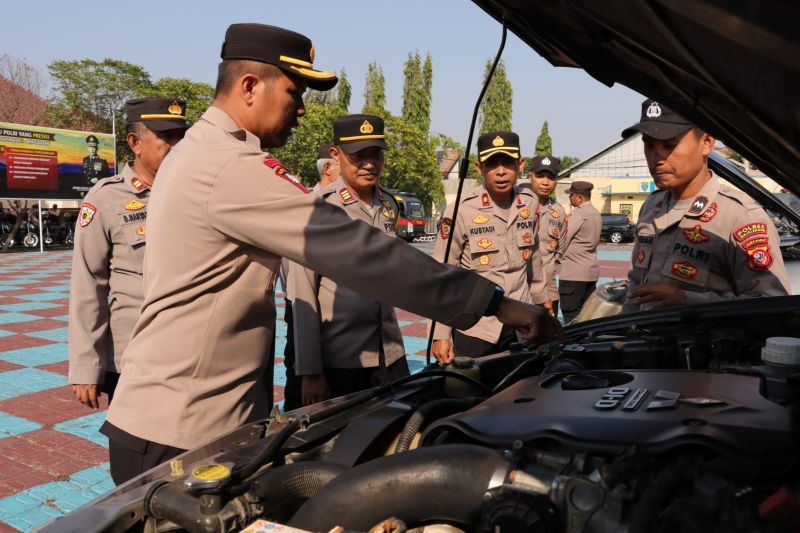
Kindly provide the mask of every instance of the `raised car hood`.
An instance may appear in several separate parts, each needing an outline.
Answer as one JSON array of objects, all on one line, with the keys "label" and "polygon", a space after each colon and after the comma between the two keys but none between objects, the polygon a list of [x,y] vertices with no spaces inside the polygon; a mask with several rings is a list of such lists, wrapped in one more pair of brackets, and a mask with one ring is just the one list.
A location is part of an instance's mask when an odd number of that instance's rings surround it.
[{"label": "raised car hood", "polygon": [[792,0],[761,1],[757,0],[647,0],[622,2],[617,0],[472,0],[500,22],[505,14],[509,29],[555,66],[579,67],[607,86],[619,83],[668,105],[748,158],[760,169],[796,194],[800,194],[800,36],[796,28],[800,16],[800,4]]}]

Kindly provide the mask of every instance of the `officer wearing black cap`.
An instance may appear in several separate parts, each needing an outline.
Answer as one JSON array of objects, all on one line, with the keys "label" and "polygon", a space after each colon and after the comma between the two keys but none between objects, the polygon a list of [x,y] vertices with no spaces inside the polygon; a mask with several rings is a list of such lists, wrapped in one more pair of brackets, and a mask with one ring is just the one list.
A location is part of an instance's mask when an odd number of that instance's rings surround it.
[{"label": "officer wearing black cap", "polygon": [[599,212],[591,203],[591,192],[594,187],[592,183],[584,181],[573,181],[567,192],[572,209],[567,218],[567,228],[563,251],[559,256],[560,271],[559,276],[559,297],[565,323],[570,323],[580,312],[583,305],[595,290],[599,274],[599,264],[597,253],[602,225],[602,218]]},{"label": "officer wearing black cap", "polygon": [[[443,260],[449,233],[454,232],[448,262],[476,272],[501,286],[510,297],[532,304],[531,284],[534,278],[533,261],[541,262],[538,251],[537,218],[538,203],[530,189],[517,186],[517,178],[524,168],[525,160],[521,157],[519,138],[515,132],[497,131],[481,135],[477,141],[478,155],[477,169],[483,178],[483,184],[467,192],[462,198],[458,210],[457,218],[453,220],[454,204],[449,205],[444,212],[433,255],[438,260]],[[461,330],[442,324],[436,324],[432,352],[439,362],[448,363],[455,356],[477,357],[501,351],[517,340],[514,330],[492,317],[484,317],[473,327]]]},{"label": "officer wearing black cap", "polygon": [[[294,303],[294,323],[296,355],[296,373],[303,378],[303,404],[307,405],[364,389],[402,377],[409,373],[402,336],[394,308],[338,285],[332,279],[291,262],[289,293]],[[339,175],[335,182],[317,192],[328,202],[344,210],[352,219],[364,221],[391,237],[395,237],[399,207],[391,192],[379,186],[386,148],[383,119],[376,116],[359,114],[342,117],[334,122],[334,145],[330,152],[340,169]]]},{"label": "officer wearing black cap", "polygon": [[630,290],[623,312],[741,298],[784,295],[789,292],[789,281],[779,248],[779,238],[772,221],[758,204],[743,192],[723,184],[708,167],[707,158],[716,143],[715,139],[661,103],[648,98],[642,105],[640,122],[622,132],[623,138],[641,132],[649,170],[659,190],[646,200],[639,214],[629,276]]},{"label": "officer wearing black cap", "polygon": [[108,164],[104,158],[98,156],[98,147],[99,143],[98,138],[94,135],[88,135],[85,141],[90,155],[83,157],[83,174],[85,178],[89,183],[94,184],[100,179],[111,175]]},{"label": "officer wearing black cap", "polygon": [[90,407],[98,408],[100,392],[106,393],[111,401],[121,368],[121,358],[134,325],[143,299],[143,262],[147,231],[146,221],[149,192],[159,166],[173,145],[181,139],[188,125],[185,118],[185,102],[176,99],[145,98],[126,101],[127,141],[135,156],[134,161],[126,163],[119,175],[102,179],[90,190],[81,205],[80,216],[76,229],[70,289],[69,354],[69,379],[78,400]]},{"label": "officer wearing black cap", "polygon": [[[555,276],[557,259],[563,252],[566,239],[566,213],[564,209],[552,196],[561,167],[560,159],[551,155],[532,157],[530,171],[531,187],[539,202],[538,229],[541,263],[541,267],[534,270],[542,272],[542,282],[532,285],[534,304],[544,300],[544,305],[554,316],[558,316],[559,302],[559,294]],[[536,294],[541,291],[545,294]]]},{"label": "officer wearing black cap", "polygon": [[[302,94],[306,86],[325,91],[337,83],[335,74],[314,69],[314,49],[308,37],[280,28],[257,24],[233,24],[226,33],[214,102],[162,165],[149,208],[148,252],[145,264],[145,298],[125,355],[125,366],[102,432],[108,436],[112,478],[118,483],[176,455],[245,424],[266,417],[271,407],[272,362],[270,356],[275,323],[274,280],[282,256],[298,262],[365,296],[466,329],[486,313],[518,327],[527,339],[546,338],[555,333],[541,310],[504,297],[497,285],[463,269],[448,268],[383,231],[361,221],[306,190],[293,174],[264,148],[283,146],[304,110]],[[365,171],[363,179],[369,181],[373,172]]]}]

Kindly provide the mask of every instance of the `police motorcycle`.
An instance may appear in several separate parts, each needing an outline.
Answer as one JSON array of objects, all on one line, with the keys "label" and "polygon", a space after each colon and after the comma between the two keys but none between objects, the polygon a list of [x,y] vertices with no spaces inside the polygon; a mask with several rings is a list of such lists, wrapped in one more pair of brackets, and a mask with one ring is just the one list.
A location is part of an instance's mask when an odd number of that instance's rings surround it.
[{"label": "police motorcycle", "polygon": [[[245,425],[147,472],[45,527],[43,531],[345,531],[552,532],[793,531],[800,525],[800,453],[800,296],[787,296],[654,310],[585,321],[565,328],[564,337],[535,346],[517,345],[508,351],[426,370],[386,385]],[[581,68],[605,84],[621,83],[662,102],[717,136],[789,190],[800,192],[800,126],[790,111],[800,109],[800,64],[796,60],[796,30],[788,21],[800,19],[794,3],[720,2],[630,2],[622,9],[612,0],[561,0],[557,2],[524,2],[517,0],[474,0],[485,12],[507,27],[554,66]],[[742,72],[760,72],[758,91]]]}]

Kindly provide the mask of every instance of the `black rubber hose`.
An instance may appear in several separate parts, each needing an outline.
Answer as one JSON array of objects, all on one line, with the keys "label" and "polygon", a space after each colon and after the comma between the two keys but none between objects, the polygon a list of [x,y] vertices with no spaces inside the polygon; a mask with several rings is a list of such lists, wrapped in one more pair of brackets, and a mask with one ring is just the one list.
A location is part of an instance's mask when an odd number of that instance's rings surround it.
[{"label": "black rubber hose", "polygon": [[198,497],[188,492],[178,480],[165,484],[150,492],[144,503],[147,514],[157,519],[166,519],[178,525],[192,533],[215,533],[223,530],[223,525],[218,514],[210,515],[202,515],[200,508],[200,501]]},{"label": "black rubber hose", "polygon": [[426,522],[441,521],[463,524],[479,523],[483,496],[494,479],[503,482],[512,466],[497,450],[472,445],[455,444],[414,450],[400,455],[393,455],[367,462],[340,475],[307,501],[290,520],[289,526],[312,531],[327,531],[337,525],[349,529],[365,531],[384,519],[393,516],[398,518],[410,526]]},{"label": "black rubber hose", "polygon": [[459,412],[475,405],[480,399],[453,399],[445,398],[431,401],[420,406],[412,415],[406,423],[400,434],[396,448],[394,453],[402,453],[409,450],[415,436],[426,421],[430,421],[431,418],[437,418]]}]

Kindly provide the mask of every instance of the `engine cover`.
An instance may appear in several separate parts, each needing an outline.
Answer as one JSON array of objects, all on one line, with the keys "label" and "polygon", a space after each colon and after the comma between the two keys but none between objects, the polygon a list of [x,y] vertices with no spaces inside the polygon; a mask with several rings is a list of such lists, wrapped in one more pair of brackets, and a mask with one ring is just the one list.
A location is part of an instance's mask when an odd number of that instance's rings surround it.
[{"label": "engine cover", "polygon": [[437,422],[428,429],[427,434],[444,425],[488,444],[508,445],[516,441],[526,442],[546,438],[584,450],[619,452],[634,445],[644,453],[664,453],[680,445],[694,444],[713,448],[716,452],[758,459],[759,464],[774,463],[785,468],[794,462],[788,409],[761,396],[759,376],[693,371],[588,371],[535,377],[522,380],[468,411]]}]

